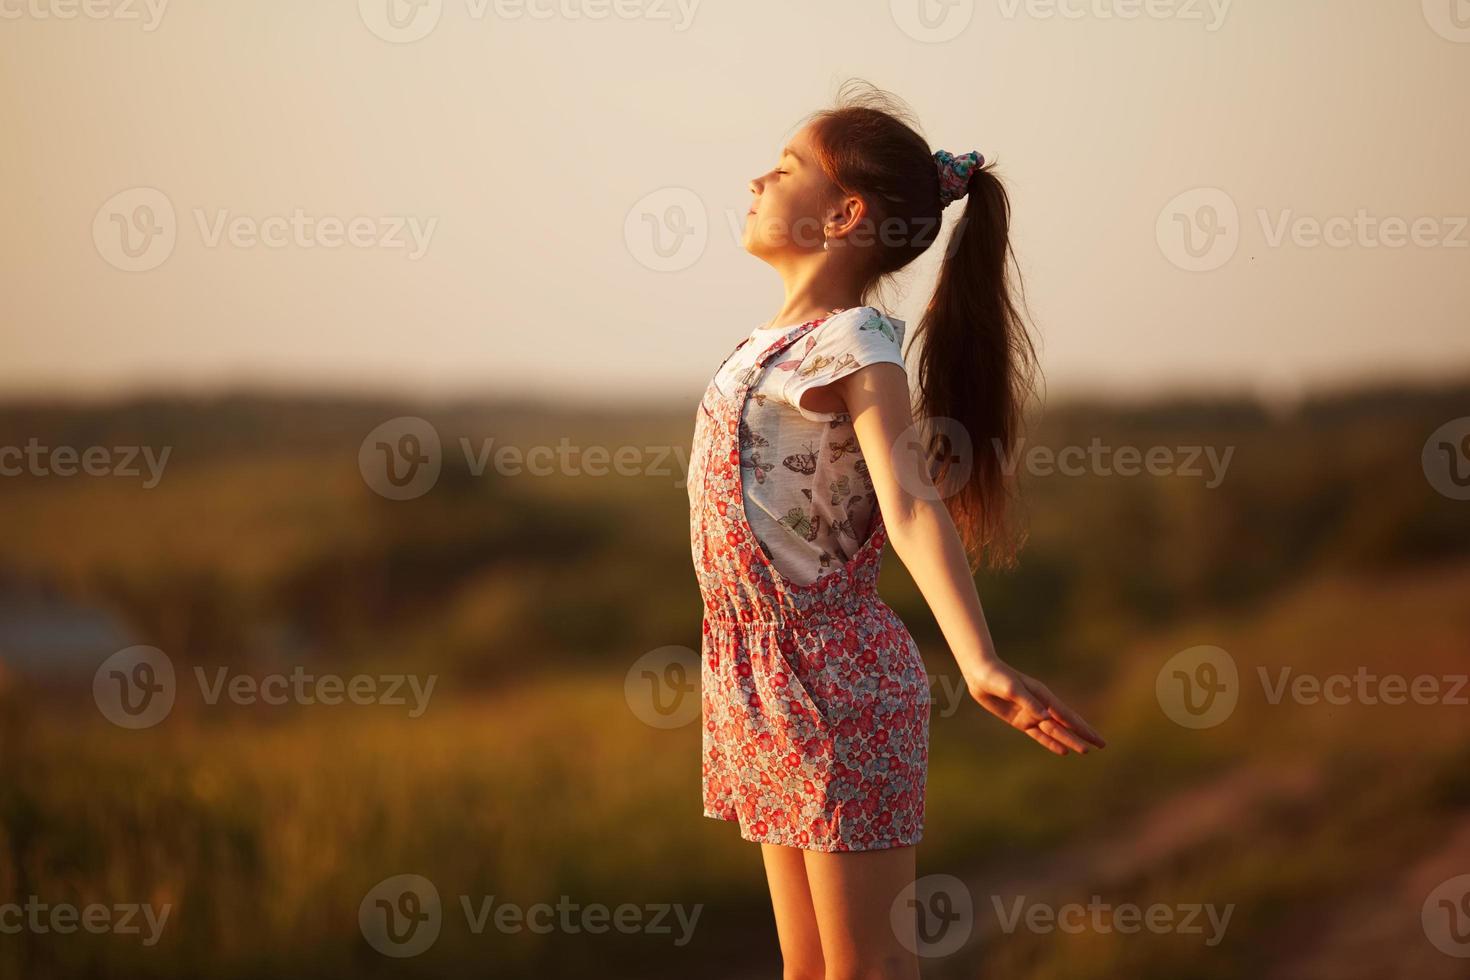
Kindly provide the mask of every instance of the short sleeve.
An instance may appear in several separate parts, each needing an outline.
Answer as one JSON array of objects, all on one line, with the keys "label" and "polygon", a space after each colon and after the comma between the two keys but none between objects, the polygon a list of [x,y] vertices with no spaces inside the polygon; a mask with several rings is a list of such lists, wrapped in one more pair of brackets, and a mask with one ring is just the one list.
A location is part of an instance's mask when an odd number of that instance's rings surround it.
[{"label": "short sleeve", "polygon": [[790,372],[783,388],[785,400],[805,417],[814,421],[832,421],[837,413],[816,411],[801,406],[800,399],[804,391],[831,383],[868,365],[883,362],[895,363],[903,367],[902,346],[905,322],[886,316],[869,305],[846,310],[834,315],[795,343],[780,359],[780,367]]}]

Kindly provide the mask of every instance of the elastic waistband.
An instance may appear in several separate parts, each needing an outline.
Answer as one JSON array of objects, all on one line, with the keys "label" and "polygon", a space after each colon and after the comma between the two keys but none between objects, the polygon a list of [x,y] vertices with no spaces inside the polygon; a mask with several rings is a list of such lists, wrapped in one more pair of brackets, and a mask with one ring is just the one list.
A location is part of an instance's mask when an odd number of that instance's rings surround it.
[{"label": "elastic waistband", "polygon": [[869,616],[885,618],[891,614],[891,610],[875,591],[854,592],[839,605],[809,610],[777,609],[767,611],[748,620],[731,614],[735,610],[725,609],[718,614],[711,613],[706,606],[705,621],[713,626],[749,632],[766,632],[794,628],[817,628]]}]

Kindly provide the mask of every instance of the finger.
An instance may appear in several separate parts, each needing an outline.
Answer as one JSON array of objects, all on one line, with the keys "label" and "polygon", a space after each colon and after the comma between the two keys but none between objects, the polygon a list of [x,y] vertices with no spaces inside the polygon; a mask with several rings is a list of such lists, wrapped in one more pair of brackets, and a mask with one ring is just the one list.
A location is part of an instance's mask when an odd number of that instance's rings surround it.
[{"label": "finger", "polygon": [[1040,687],[1040,683],[1033,678],[1018,672],[1014,688],[1010,693],[1011,699],[1031,714],[1038,720],[1048,718],[1050,714],[1047,704],[1036,694],[1036,688]]},{"label": "finger", "polygon": [[1102,736],[1075,711],[1063,702],[1043,684],[1037,682],[1041,694],[1049,703],[1055,714],[1073,730],[1079,733],[1100,748],[1105,747],[1106,743]]},{"label": "finger", "polygon": [[1061,723],[1050,719],[1040,722],[1039,728],[1054,739],[1065,745],[1073,751],[1082,754],[1087,754],[1089,747],[1084,739]]},{"label": "finger", "polygon": [[1022,729],[1025,733],[1050,751],[1057,755],[1065,756],[1069,753],[1066,747],[1036,727]]}]

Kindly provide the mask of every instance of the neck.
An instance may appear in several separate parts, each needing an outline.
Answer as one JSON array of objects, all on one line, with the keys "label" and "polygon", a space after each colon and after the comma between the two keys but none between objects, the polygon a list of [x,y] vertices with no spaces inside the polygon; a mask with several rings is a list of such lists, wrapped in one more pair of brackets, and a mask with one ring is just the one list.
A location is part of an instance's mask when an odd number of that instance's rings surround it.
[{"label": "neck", "polygon": [[833,270],[818,263],[800,268],[782,271],[786,294],[783,306],[767,324],[772,327],[802,323],[826,315],[833,309],[845,309],[861,305],[856,286],[832,274]]}]

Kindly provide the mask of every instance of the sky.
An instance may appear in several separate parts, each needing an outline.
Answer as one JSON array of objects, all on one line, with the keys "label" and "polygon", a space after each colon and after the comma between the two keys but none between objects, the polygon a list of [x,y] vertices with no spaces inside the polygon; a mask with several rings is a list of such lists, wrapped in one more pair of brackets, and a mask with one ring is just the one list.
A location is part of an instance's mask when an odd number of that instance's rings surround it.
[{"label": "sky", "polygon": [[[915,0],[778,3],[771,0],[261,0],[230,4],[117,0],[0,0],[0,390],[6,397],[86,396],[260,386],[459,397],[526,396],[621,403],[695,398],[733,343],[778,312],[785,296],[778,275],[742,249],[737,233],[756,177],[807,114],[830,104],[844,78],[863,77],[909,104],[931,146],[991,157],[1013,200],[1013,235],[1048,395],[1252,392],[1288,401],[1311,389],[1379,378],[1438,378],[1470,369],[1470,0]],[[914,263],[880,306],[915,325],[934,283],[938,249]]]}]

